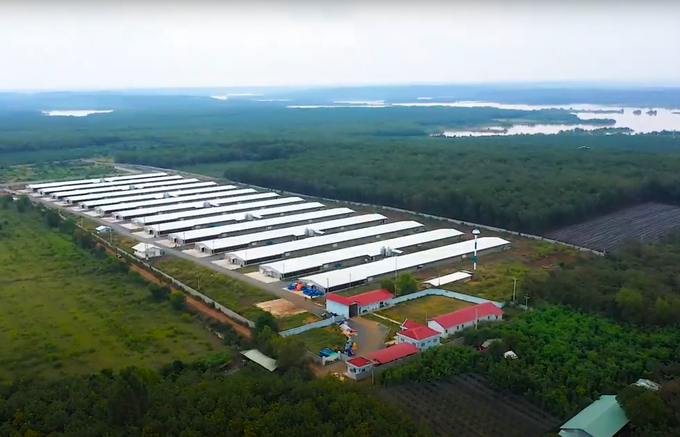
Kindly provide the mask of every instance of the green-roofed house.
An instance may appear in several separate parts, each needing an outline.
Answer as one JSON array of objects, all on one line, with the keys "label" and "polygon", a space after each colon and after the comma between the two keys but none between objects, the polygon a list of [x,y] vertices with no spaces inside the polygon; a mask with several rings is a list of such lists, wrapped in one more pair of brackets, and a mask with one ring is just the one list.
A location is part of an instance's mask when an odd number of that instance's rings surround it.
[{"label": "green-roofed house", "polygon": [[622,429],[629,421],[623,410],[618,403],[615,395],[604,395],[584,409],[560,427],[559,435],[562,437],[612,437]]}]

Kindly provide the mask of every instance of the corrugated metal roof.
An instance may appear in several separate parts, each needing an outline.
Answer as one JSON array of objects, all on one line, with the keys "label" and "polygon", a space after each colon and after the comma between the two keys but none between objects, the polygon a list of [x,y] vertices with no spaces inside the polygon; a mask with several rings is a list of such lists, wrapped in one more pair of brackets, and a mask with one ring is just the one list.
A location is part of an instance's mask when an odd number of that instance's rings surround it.
[{"label": "corrugated metal roof", "polygon": [[439,286],[458,281],[471,278],[471,274],[463,272],[457,272],[450,274],[424,281],[424,283],[429,284],[435,286]]},{"label": "corrugated metal roof", "polygon": [[148,243],[139,243],[131,248],[133,249],[131,250],[142,252],[151,249],[160,249],[156,246]]},{"label": "corrugated metal roof", "polygon": [[[174,211],[191,210],[197,208],[204,208],[206,203],[216,206],[226,204],[233,204],[243,202],[248,202],[254,200],[259,200],[275,198],[280,195],[271,192],[245,195],[233,195],[234,191],[240,191],[238,190],[228,192],[229,195],[223,193],[219,196],[224,196],[201,201],[189,201],[172,204],[168,204],[157,206],[152,206],[117,212],[113,214],[120,219],[127,219],[131,217],[142,217],[163,212]],[[139,218],[132,221],[140,224],[144,224],[143,218]]]},{"label": "corrugated metal roof", "polygon": [[117,204],[113,205],[105,205],[95,208],[96,210],[104,213],[109,212],[114,212],[150,206],[189,202],[193,201],[214,199],[220,197],[235,196],[243,194],[253,193],[257,191],[253,189],[248,189],[234,190],[230,188],[224,188],[225,191],[187,196],[163,198],[159,199]]},{"label": "corrugated metal roof", "polygon": [[194,182],[180,185],[156,188],[139,193],[135,190],[128,192],[126,197],[109,197],[105,198],[79,202],[80,207],[94,208],[124,203],[137,202],[152,199],[160,199],[166,194],[173,197],[203,194],[218,192],[222,192],[226,190],[232,190],[235,186],[207,186],[205,182]]},{"label": "corrugated metal roof", "polygon": [[209,250],[215,250],[228,249],[236,247],[240,247],[247,244],[279,238],[290,237],[299,237],[303,236],[310,230],[317,232],[321,232],[374,221],[372,213],[367,215],[356,216],[301,225],[261,232],[211,240],[198,242],[195,244],[197,249],[205,248]]},{"label": "corrugated metal roof", "polygon": [[64,196],[66,200],[72,203],[78,203],[90,200],[95,200],[110,197],[118,197],[157,192],[163,192],[163,189],[167,187],[175,188],[180,185],[184,186],[190,184],[196,187],[208,187],[210,186],[217,187],[217,184],[213,182],[202,182],[197,179],[184,179],[182,180],[176,180],[165,182],[159,182],[150,184],[143,186],[139,185],[135,185],[133,190],[129,187],[118,189],[115,191],[107,191],[82,195],[72,195]]},{"label": "corrugated metal roof", "polygon": [[476,305],[475,305],[432,318],[430,321],[436,322],[445,329],[455,326],[465,324],[480,318],[486,317],[490,315],[504,315],[503,311],[492,303],[488,302]]},{"label": "corrugated metal roof", "polygon": [[171,233],[177,230],[190,228],[197,226],[215,224],[224,224],[231,221],[236,221],[241,222],[247,220],[249,215],[264,217],[280,214],[304,211],[314,209],[324,208],[325,206],[318,202],[309,202],[305,203],[253,210],[254,211],[239,212],[185,220],[181,220],[177,221],[145,226],[146,231],[155,233],[162,231],[165,233]]},{"label": "corrugated metal roof", "polygon": [[573,437],[577,435],[569,430],[579,430],[584,432],[593,437],[612,437],[626,425],[629,421],[614,395],[604,395],[584,409],[559,428],[563,431],[558,434],[563,437]]},{"label": "corrugated metal roof", "polygon": [[[325,246],[373,236],[415,228],[424,226],[416,222],[396,222],[377,226],[363,228],[342,232],[319,236],[277,244],[244,250],[237,251],[228,253],[225,257],[233,257],[245,260],[257,260],[296,251]],[[361,217],[365,217],[369,221],[375,221],[384,220],[388,218],[380,214],[369,214]]]},{"label": "corrugated metal roof", "polygon": [[417,341],[421,341],[430,338],[435,337],[440,335],[440,333],[431,328],[424,326],[418,326],[397,332],[397,336],[402,336]]},{"label": "corrugated metal roof", "polygon": [[417,347],[410,343],[405,342],[370,353],[368,357],[378,364],[386,364],[408,356],[416,354],[419,351]]},{"label": "corrugated metal roof", "polygon": [[388,290],[384,289],[379,289],[347,297],[328,293],[325,297],[329,301],[339,303],[346,306],[356,303],[360,307],[366,306],[374,303],[383,302],[391,299],[395,296]]},{"label": "corrugated metal roof", "polygon": [[76,196],[90,195],[109,192],[110,193],[119,191],[130,190],[132,186],[142,188],[151,186],[168,185],[186,182],[199,181],[195,179],[188,180],[184,179],[180,176],[165,176],[161,177],[144,179],[143,182],[139,180],[131,181],[125,181],[111,182],[112,186],[96,187],[84,186],[71,189],[65,186],[63,190],[50,193],[53,198],[60,198]]},{"label": "corrugated metal roof", "polygon": [[[272,270],[281,274],[302,271],[361,257],[374,257],[379,256],[384,248],[401,249],[444,239],[452,238],[463,234],[454,229],[437,229],[430,231],[417,233],[391,239],[379,241],[301,257],[288,259],[261,265],[262,269]],[[396,222],[400,223],[412,223],[406,229],[419,227],[420,223],[414,222]],[[247,256],[251,256],[250,251]]]},{"label": "corrugated metal roof", "polygon": [[264,228],[272,226],[296,223],[304,221],[322,219],[335,216],[349,214],[355,212],[348,208],[334,208],[332,209],[324,210],[269,219],[254,220],[249,222],[188,231],[179,233],[174,233],[170,234],[170,238],[185,241],[214,237],[220,235]]},{"label": "corrugated metal roof", "polygon": [[277,367],[277,361],[265,355],[258,350],[253,349],[241,352],[245,356],[252,361],[258,364],[267,370],[273,372]]},{"label": "corrugated metal roof", "polygon": [[[287,197],[285,198],[278,198],[270,200],[233,205],[221,206],[204,206],[203,202],[197,203],[196,209],[191,210],[146,216],[143,221],[143,224],[152,225],[157,223],[170,222],[181,219],[188,218],[195,218],[203,216],[249,210],[254,210],[262,208],[300,202],[305,200],[299,197]],[[142,219],[134,219],[133,222],[138,222],[142,224]]]},{"label": "corrugated metal roof", "polygon": [[99,183],[102,179],[106,182],[110,182],[122,180],[133,179],[147,178],[167,175],[167,173],[161,172],[156,173],[135,174],[102,178],[76,180],[60,181],[27,185],[27,188],[34,190],[44,188],[48,188],[72,185],[88,184]]},{"label": "corrugated metal roof", "polygon": [[[393,272],[428,264],[439,261],[471,254],[474,247],[474,240],[466,241],[400,256],[395,256],[369,263],[337,270],[330,271],[300,278],[301,280],[312,283],[319,287],[327,287],[331,288],[355,282],[363,281],[369,278],[378,276]],[[498,237],[483,237],[478,239],[478,251],[505,246],[511,243]]]},{"label": "corrugated metal roof", "polygon": [[131,179],[113,181],[111,182],[101,182],[84,185],[58,186],[38,189],[40,192],[46,194],[50,194],[58,192],[62,192],[73,191],[83,189],[93,189],[123,185],[128,185],[138,183],[143,183],[150,180],[169,177],[168,175],[160,175],[151,178],[147,177],[139,177]]}]

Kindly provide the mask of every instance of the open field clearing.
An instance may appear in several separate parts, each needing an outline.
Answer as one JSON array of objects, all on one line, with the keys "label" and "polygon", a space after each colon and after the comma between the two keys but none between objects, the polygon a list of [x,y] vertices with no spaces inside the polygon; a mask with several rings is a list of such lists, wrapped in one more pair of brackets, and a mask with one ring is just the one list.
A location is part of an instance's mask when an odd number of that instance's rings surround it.
[{"label": "open field clearing", "polygon": [[24,375],[58,376],[62,374],[96,372],[104,368],[120,368],[132,365],[155,367],[175,359],[191,361],[222,345],[219,340],[189,318],[183,318],[166,303],[153,302],[146,286],[134,281],[131,276],[111,270],[111,260],[98,258],[78,247],[67,237],[46,227],[36,213],[28,212],[21,214],[11,210],[0,210],[0,264],[3,268],[0,283],[0,346],[3,352],[0,358],[0,379],[9,379]]},{"label": "open field clearing", "polygon": [[599,251],[611,251],[620,248],[627,239],[640,240],[650,243],[674,229],[680,228],[680,208],[675,206],[651,203],[646,203],[578,224],[566,227],[548,234],[550,238],[593,249]]},{"label": "open field clearing", "polygon": [[481,376],[467,374],[450,377],[446,380],[408,384],[379,390],[382,396],[401,405],[404,411],[416,420],[422,420],[443,436],[474,437],[540,437],[561,424],[560,420],[544,412],[521,397],[510,394],[502,394],[491,388]]},{"label": "open field clearing", "polygon": [[346,337],[342,334],[337,326],[333,325],[325,327],[311,329],[294,336],[295,339],[303,342],[308,350],[314,353],[316,353],[324,348],[330,348],[334,350],[342,349],[346,341]]},{"label": "open field clearing", "polygon": [[59,162],[30,165],[21,165],[6,167],[0,167],[0,183],[8,183],[43,180],[56,180],[83,179],[101,176],[111,176],[117,173],[112,166],[104,164],[97,164],[80,161],[68,161],[64,162]]},{"label": "open field clearing", "polygon": [[436,296],[426,296],[402,303],[383,311],[379,311],[378,314],[396,321],[403,322],[406,318],[425,324],[427,319],[443,314],[455,311],[473,305],[470,303],[443,296]]},{"label": "open field clearing", "polygon": [[165,257],[154,263],[155,267],[176,278],[191,287],[201,292],[225,306],[251,320],[255,320],[262,310],[254,305],[258,303],[272,300],[273,295],[263,290],[201,266],[191,261],[170,257]]}]

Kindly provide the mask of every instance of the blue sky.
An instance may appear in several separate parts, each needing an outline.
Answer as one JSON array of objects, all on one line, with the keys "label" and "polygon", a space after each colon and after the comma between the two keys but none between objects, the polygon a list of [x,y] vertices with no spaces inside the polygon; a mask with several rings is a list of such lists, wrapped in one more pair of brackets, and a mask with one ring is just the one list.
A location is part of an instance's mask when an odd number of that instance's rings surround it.
[{"label": "blue sky", "polygon": [[102,2],[0,2],[0,89],[103,89],[141,87],[182,87],[374,84],[380,83],[582,81],[669,83],[680,85],[680,2],[665,1],[627,2],[599,1],[547,2],[522,1],[442,2],[267,2]]}]

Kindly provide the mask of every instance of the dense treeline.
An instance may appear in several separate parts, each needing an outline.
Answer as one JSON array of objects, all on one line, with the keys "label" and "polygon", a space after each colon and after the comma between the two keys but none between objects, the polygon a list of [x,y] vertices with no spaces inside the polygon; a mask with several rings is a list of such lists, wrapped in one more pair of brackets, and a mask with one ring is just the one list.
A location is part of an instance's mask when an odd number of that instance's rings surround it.
[{"label": "dense treeline", "polygon": [[[668,329],[649,330],[626,327],[597,316],[580,314],[564,307],[546,306],[514,318],[506,323],[470,331],[466,336],[467,344],[477,346],[487,339],[502,339],[481,353],[469,348],[443,346],[426,351],[404,365],[385,370],[381,375],[382,383],[390,385],[410,381],[425,381],[470,371],[484,373],[495,387],[522,395],[541,407],[566,419],[604,394],[615,393],[641,378],[651,378],[674,392],[674,397],[680,396],[677,383],[680,379],[680,335],[676,330]],[[504,358],[502,353],[510,349],[519,356],[516,360]],[[658,408],[664,411],[672,408],[672,400]],[[669,426],[680,425],[670,421]]]},{"label": "dense treeline", "polygon": [[544,279],[537,277],[528,278],[522,287],[533,299],[566,304],[576,309],[603,315],[625,323],[652,326],[671,326],[680,327],[680,272],[677,268],[680,264],[680,234],[675,233],[668,236],[658,243],[651,245],[632,240],[622,249],[606,256],[579,260],[573,263],[554,267]]},{"label": "dense treeline", "polygon": [[176,362],[159,372],[141,368],[128,368],[117,373],[107,370],[85,377],[73,377],[51,382],[21,381],[0,387],[0,435],[11,437],[37,437],[48,436],[81,437],[103,436],[118,437],[184,437],[227,436],[290,437],[347,436],[358,437],[381,436],[407,437],[433,435],[400,414],[396,414],[372,396],[331,378],[313,380],[304,372],[290,372],[283,377],[257,369],[244,369],[228,376],[219,373],[205,372],[205,366],[195,366]]}]

